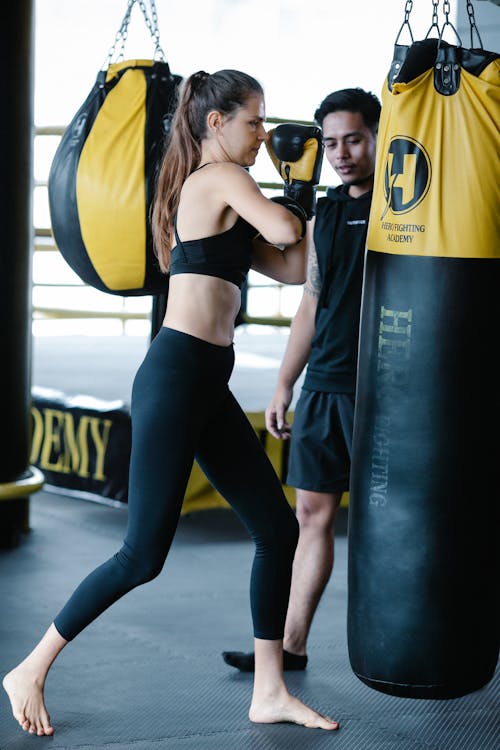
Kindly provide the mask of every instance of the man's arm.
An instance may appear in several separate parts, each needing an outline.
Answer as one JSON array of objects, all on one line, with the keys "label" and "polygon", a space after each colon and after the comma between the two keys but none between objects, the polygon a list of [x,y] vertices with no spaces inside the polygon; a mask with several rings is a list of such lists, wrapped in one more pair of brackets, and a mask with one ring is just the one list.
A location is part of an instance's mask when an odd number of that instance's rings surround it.
[{"label": "man's arm", "polygon": [[279,372],[275,392],[266,410],[266,426],[269,432],[276,438],[287,439],[290,433],[290,426],[286,420],[286,413],[293,397],[293,388],[308,361],[315,328],[315,317],[320,287],[320,278],[317,257],[313,239],[314,221],[308,222],[307,247],[307,277],[301,301],[291,324],[288,342]]}]

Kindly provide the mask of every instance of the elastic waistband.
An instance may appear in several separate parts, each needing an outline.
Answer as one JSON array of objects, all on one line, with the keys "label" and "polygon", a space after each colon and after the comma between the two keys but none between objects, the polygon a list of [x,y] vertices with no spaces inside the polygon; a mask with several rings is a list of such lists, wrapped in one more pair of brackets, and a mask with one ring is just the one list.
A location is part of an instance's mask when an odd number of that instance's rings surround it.
[{"label": "elastic waistband", "polygon": [[234,347],[233,343],[226,345],[218,345],[200,338],[188,333],[166,326],[162,326],[158,334],[163,337],[178,338],[179,340],[184,339],[184,341],[190,341],[195,346],[197,346],[201,349],[205,348],[208,352],[208,350],[215,352],[225,352],[232,351]]}]

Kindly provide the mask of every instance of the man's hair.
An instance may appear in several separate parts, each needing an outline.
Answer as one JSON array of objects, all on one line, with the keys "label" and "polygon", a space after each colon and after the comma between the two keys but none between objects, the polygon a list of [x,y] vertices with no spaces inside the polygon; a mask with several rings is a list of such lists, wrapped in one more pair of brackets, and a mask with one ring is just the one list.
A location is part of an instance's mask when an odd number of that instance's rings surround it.
[{"label": "man's hair", "polygon": [[325,97],[315,112],[314,119],[321,128],[324,118],[329,114],[339,111],[359,112],[361,115],[366,126],[373,132],[377,131],[381,108],[380,100],[372,93],[357,87],[339,90],[331,93]]}]

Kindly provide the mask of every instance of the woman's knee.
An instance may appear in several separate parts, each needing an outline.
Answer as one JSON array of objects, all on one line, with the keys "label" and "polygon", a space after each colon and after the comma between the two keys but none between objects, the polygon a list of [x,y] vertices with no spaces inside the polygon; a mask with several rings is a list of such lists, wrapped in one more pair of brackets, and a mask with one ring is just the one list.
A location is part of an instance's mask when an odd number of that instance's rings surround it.
[{"label": "woman's knee", "polygon": [[293,559],[299,536],[299,525],[294,513],[290,509],[290,513],[283,514],[279,519],[275,519],[273,523],[267,523],[264,531],[255,537],[257,549],[264,553],[273,556],[277,554],[285,558],[289,558]]},{"label": "woman's knee", "polygon": [[165,559],[164,555],[161,556],[152,554],[142,555],[133,555],[123,549],[117,553],[116,558],[120,565],[127,579],[130,588],[134,588],[154,580],[162,571]]},{"label": "woman's knee", "polygon": [[288,518],[284,532],[288,546],[292,551],[294,555],[296,547],[298,543],[300,528],[298,520],[295,514],[291,513]]}]

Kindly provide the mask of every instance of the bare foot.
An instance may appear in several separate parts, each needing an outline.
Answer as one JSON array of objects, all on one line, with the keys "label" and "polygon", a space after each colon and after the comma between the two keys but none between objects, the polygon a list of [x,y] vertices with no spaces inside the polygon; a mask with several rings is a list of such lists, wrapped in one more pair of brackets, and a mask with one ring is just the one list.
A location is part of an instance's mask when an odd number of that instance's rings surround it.
[{"label": "bare foot", "polygon": [[254,699],[250,708],[249,717],[252,722],[259,723],[269,723],[292,722],[310,728],[320,728],[328,730],[335,730],[339,728],[339,723],[317,712],[306,705],[286,691],[281,691],[278,695],[268,696],[266,700],[261,701],[257,704]]},{"label": "bare foot", "polygon": [[54,734],[54,730],[50,723],[50,719],[44,703],[43,692],[43,687],[27,668],[21,664],[6,675],[3,680],[3,686],[9,697],[13,715],[24,731],[41,736]]}]

